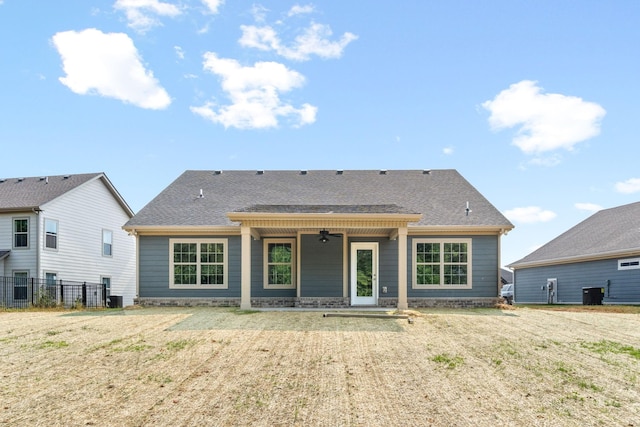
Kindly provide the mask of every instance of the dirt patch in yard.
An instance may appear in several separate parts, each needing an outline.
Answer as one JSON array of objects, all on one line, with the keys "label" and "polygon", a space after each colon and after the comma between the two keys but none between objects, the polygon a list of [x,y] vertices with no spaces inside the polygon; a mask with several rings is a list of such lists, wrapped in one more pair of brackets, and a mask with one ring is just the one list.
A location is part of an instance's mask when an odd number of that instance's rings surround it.
[{"label": "dirt patch in yard", "polygon": [[640,316],[637,312],[567,311],[511,307],[505,309],[408,311],[409,318],[323,317],[323,312],[287,311],[248,312],[231,309],[193,308],[152,308],[71,313],[49,312],[0,312],[0,422],[12,425],[229,426],[640,426]]}]

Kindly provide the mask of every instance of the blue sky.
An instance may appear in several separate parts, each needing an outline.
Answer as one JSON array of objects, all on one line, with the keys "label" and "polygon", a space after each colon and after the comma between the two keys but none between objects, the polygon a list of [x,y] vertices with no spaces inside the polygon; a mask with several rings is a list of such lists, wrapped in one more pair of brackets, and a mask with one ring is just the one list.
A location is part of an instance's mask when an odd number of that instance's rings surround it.
[{"label": "blue sky", "polygon": [[392,1],[254,2],[225,0],[59,0],[0,0],[0,174],[2,178],[104,171],[135,212],[139,210],[186,169],[456,169],[517,226],[502,240],[502,264],[516,261],[597,211],[640,200],[640,151],[636,126],[640,117],[640,1],[590,1]]}]

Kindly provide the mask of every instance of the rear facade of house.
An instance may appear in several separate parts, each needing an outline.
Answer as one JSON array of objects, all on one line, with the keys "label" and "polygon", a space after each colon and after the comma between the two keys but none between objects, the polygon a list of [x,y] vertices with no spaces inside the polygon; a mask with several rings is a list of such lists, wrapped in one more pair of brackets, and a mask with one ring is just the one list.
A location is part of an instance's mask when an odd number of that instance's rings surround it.
[{"label": "rear facade of house", "polygon": [[194,305],[256,307],[369,307],[486,306],[495,304],[500,286],[500,238],[514,226],[455,170],[373,171],[324,171],[186,171],[128,222],[124,229],[137,236],[137,303],[149,305]]}]

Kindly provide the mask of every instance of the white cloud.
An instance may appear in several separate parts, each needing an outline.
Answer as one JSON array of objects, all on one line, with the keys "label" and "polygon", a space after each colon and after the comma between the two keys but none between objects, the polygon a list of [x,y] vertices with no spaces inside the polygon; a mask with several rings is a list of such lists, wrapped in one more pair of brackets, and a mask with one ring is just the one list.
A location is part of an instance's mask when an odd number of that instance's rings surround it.
[{"label": "white cloud", "polygon": [[309,4],[309,5],[302,6],[297,4],[291,8],[287,14],[288,17],[294,16],[296,15],[313,13],[315,9],[313,5]]},{"label": "white cloud", "polygon": [[302,61],[309,60],[312,55],[316,55],[324,59],[341,57],[344,50],[349,43],[357,39],[357,36],[349,32],[344,33],[340,40],[330,42],[329,37],[333,34],[331,28],[327,25],[312,23],[288,46],[283,44],[274,28],[270,26],[265,26],[259,27],[251,25],[241,25],[242,35],[239,40],[240,46],[255,48],[266,51],[274,51],[279,55],[291,60]]},{"label": "white cloud", "polygon": [[577,209],[591,212],[595,212],[599,211],[603,209],[602,206],[596,204],[590,203],[575,203],[574,206]]},{"label": "white cloud", "polygon": [[266,18],[266,15],[269,10],[263,6],[259,4],[253,4],[251,11],[250,11],[252,15],[254,20],[257,22],[264,22]]},{"label": "white cloud", "polygon": [[219,7],[223,5],[224,4],[224,0],[202,0],[202,3],[207,7],[208,13],[212,14],[216,14],[219,13]]},{"label": "white cloud", "polygon": [[629,194],[633,193],[640,192],[640,178],[631,178],[625,181],[616,183],[615,186],[616,191],[622,193]]},{"label": "white cloud", "polygon": [[61,57],[63,69],[67,76],[59,78],[60,82],[77,94],[95,94],[120,100],[147,109],[164,109],[170,105],[171,99],[150,70],[146,70],[132,41],[127,34],[119,33],[104,33],[96,29],[87,29],[79,32],[73,31],[59,32],[53,36],[52,41]]},{"label": "white cloud", "polygon": [[543,210],[542,208],[535,206],[530,206],[528,207],[521,207],[505,211],[504,214],[509,220],[521,223],[531,223],[546,222],[552,220],[557,216],[554,212],[547,210]]},{"label": "white cloud", "polygon": [[442,152],[446,155],[452,155],[454,152],[454,148],[450,146],[443,148]]},{"label": "white cloud", "polygon": [[598,135],[600,131],[600,121],[605,116],[606,112],[600,105],[582,100],[581,98],[559,94],[544,94],[535,81],[524,80],[511,86],[501,92],[492,100],[484,102],[482,106],[490,112],[489,122],[493,130],[499,130],[519,126],[517,134],[513,140],[513,144],[520,148],[525,154],[538,153],[560,149],[572,150],[575,144]]},{"label": "white cloud", "polygon": [[176,56],[180,59],[184,59],[185,55],[183,49],[179,46],[174,46],[174,50],[176,54]]},{"label": "white cloud", "polygon": [[114,6],[115,9],[124,11],[128,22],[128,26],[141,33],[143,33],[156,26],[163,25],[157,17],[175,17],[183,13],[178,7],[170,3],[163,2],[158,0],[117,0]]},{"label": "white cloud", "polygon": [[200,107],[191,107],[191,111],[213,122],[222,124],[225,128],[232,127],[244,129],[277,127],[281,118],[289,120],[294,127],[313,123],[316,119],[317,108],[309,104],[303,104],[300,108],[296,108],[280,99],[280,94],[288,92],[303,85],[306,79],[301,74],[275,62],[258,62],[251,66],[241,66],[237,60],[220,58],[214,52],[209,52],[204,55],[204,69],[221,77],[223,89],[231,101],[230,105],[219,106],[212,102],[207,103]]}]

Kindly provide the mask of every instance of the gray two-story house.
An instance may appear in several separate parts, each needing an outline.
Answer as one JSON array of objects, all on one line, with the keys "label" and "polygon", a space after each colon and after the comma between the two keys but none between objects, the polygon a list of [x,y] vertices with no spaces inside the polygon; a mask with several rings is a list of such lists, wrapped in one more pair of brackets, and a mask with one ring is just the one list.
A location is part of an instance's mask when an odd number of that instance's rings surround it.
[{"label": "gray two-story house", "polygon": [[[23,306],[33,298],[32,289],[25,286],[15,287],[14,283],[23,283],[32,278],[46,284],[55,284],[62,280],[67,281],[88,282],[105,285],[109,294],[121,297],[125,305],[132,305],[135,292],[135,239],[122,230],[122,225],[133,217],[133,212],[104,173],[90,173],[65,175],[0,179],[0,279],[3,285],[0,291],[0,306]],[[100,298],[99,294],[90,297]]]}]

